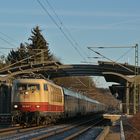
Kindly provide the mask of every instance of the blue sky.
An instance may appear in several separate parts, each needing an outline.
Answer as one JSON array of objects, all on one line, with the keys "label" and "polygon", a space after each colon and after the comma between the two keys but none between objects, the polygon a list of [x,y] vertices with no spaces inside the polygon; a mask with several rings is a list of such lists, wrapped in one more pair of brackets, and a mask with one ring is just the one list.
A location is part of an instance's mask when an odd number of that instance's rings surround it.
[{"label": "blue sky", "polygon": [[[36,0],[0,0],[0,55],[8,53],[9,49],[1,49],[4,48],[14,48],[18,47],[20,43],[29,42],[28,39],[31,34],[31,29],[38,25],[39,25],[42,30],[42,32],[49,44],[49,47],[52,53],[58,57],[62,62],[66,64],[77,63],[81,63],[86,61],[91,63],[95,63],[98,61],[94,59],[88,59],[88,57],[93,57],[98,55],[86,48],[88,47],[97,47],[102,46],[106,47],[127,46],[133,46],[137,43],[140,44],[140,0],[48,0],[51,5],[61,20],[62,24],[61,25],[54,13],[45,0],[39,0],[43,5],[65,33],[69,36],[67,33],[71,34],[74,41],[72,40],[73,45],[66,39],[62,33],[39,4]],[[114,61],[118,60],[118,61],[123,63],[127,62],[133,64],[134,64],[134,49],[130,48],[123,49],[125,48],[115,49],[116,48],[99,50],[101,49],[93,49]],[[65,31],[64,25],[70,32]],[[101,58],[100,60],[106,61],[106,59]],[[9,45],[6,41],[10,42]]]}]

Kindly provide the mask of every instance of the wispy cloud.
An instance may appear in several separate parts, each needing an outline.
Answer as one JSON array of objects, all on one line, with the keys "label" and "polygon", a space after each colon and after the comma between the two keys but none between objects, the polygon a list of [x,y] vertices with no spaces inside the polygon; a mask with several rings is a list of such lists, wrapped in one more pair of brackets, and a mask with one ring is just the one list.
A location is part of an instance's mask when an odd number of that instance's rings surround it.
[{"label": "wispy cloud", "polygon": [[126,26],[128,27],[124,26],[119,26],[121,27],[113,26],[109,26],[102,25],[98,26],[77,26],[69,27],[73,30],[140,30],[136,27],[130,27]]},{"label": "wispy cloud", "polygon": [[[68,28],[82,30],[114,30],[118,29],[127,30],[138,30],[137,24],[140,24],[140,15],[133,13],[129,13],[111,12],[97,12],[78,11],[74,11],[60,10],[55,12],[58,13],[56,14],[63,16],[79,16],[84,18],[85,17],[110,17],[111,20],[113,16],[114,17],[116,21],[113,22],[108,19],[107,23],[99,21],[97,21],[95,25],[95,23],[88,25],[82,25],[80,21],[79,19],[80,25],[73,25],[73,21],[71,19],[70,25],[67,25]],[[20,15],[22,18],[22,15],[35,16],[46,16],[46,12],[45,14],[42,10],[34,10],[27,9],[29,10],[18,9],[12,10],[4,9],[0,9],[0,14],[8,16],[11,14],[14,16]],[[0,22],[0,26],[3,27],[23,27],[28,28],[28,27],[32,28],[33,27],[37,24],[39,24],[39,21],[38,23],[35,21],[30,22],[28,21],[20,22],[16,21],[10,22],[11,23],[4,21],[6,22]],[[49,22],[46,27],[46,24],[41,22],[41,24],[40,24],[42,28],[54,29],[58,28],[57,27]],[[126,17],[125,19],[121,18],[121,17]],[[54,15],[51,12],[52,16]],[[99,22],[99,24],[97,24],[97,22]],[[117,18],[115,17],[119,17]],[[119,18],[120,17],[120,20]]]},{"label": "wispy cloud", "polygon": [[[129,25],[126,24],[132,21],[126,22],[128,21],[124,22],[126,21],[122,22],[124,21],[120,22],[117,22],[108,24],[92,25],[68,25],[67,28],[73,30],[82,30],[80,31],[85,30],[139,30],[139,29],[137,26]],[[25,23],[9,22],[11,23],[5,22],[1,22],[0,25],[1,29],[3,27],[18,28],[30,28],[30,29],[37,25],[41,26],[42,29],[52,29],[50,30],[55,29],[56,31],[57,27],[56,26],[52,24],[47,24],[47,26],[44,22],[44,24],[40,23],[42,24],[36,23]]]},{"label": "wispy cloud", "polygon": [[7,22],[0,22],[0,26],[3,27],[17,27],[15,28],[20,27],[26,27],[33,26],[33,23],[24,23],[10,22],[11,23]]},{"label": "wispy cloud", "polygon": [[45,22],[43,25],[43,23],[29,22],[0,22],[0,28],[1,28],[5,27],[4,28],[8,27],[17,29],[18,28],[30,28],[31,29],[37,25],[41,26],[41,29],[56,29],[57,27],[55,25],[49,24],[46,25]]},{"label": "wispy cloud", "polygon": [[24,10],[26,9],[9,9],[11,10],[4,8],[6,9],[0,9],[0,14],[9,15],[27,15],[31,16],[35,15],[33,16],[41,15],[45,15],[45,13],[40,10],[34,10],[30,9],[32,10],[28,9]]},{"label": "wispy cloud", "polygon": [[[56,10],[56,13],[61,16],[71,16],[76,17],[74,16],[78,17],[76,16],[85,17],[89,17],[87,16],[92,17],[140,17],[140,15],[139,14],[131,13],[133,12],[129,13],[115,12],[97,11],[76,11],[60,10]],[[17,15],[29,15],[40,16],[38,15],[43,16],[47,15],[46,14],[43,10],[42,12],[42,9],[38,10],[40,9],[25,9],[27,10],[23,9],[9,9],[11,10],[4,8],[3,10],[1,7],[0,12],[0,14]],[[50,10],[48,10],[51,15],[54,15],[54,13]]]},{"label": "wispy cloud", "polygon": [[98,11],[100,12],[96,11],[95,12],[93,11],[89,12],[85,11],[58,11],[56,12],[60,15],[67,16],[82,16],[97,17],[140,17],[140,15],[139,14],[131,13],[126,13],[116,12],[112,12]]}]

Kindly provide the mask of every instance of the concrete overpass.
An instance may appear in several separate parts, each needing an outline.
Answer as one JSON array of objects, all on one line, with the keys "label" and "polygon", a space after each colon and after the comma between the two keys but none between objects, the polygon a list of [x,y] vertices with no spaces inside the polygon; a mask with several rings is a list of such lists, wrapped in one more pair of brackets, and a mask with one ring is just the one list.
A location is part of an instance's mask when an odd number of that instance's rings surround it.
[{"label": "concrete overpass", "polygon": [[[32,72],[38,74],[38,73],[43,74],[46,78],[47,76],[50,78],[62,77],[75,76],[104,76],[103,72],[112,72],[124,75],[134,75],[135,68],[136,67],[131,65],[125,64],[120,64],[118,65],[114,63],[110,62],[99,61],[97,65],[85,64],[72,64],[68,65],[62,64],[58,62],[52,61],[50,61],[50,62],[34,64],[23,65],[19,66],[6,67],[2,69],[0,69],[0,75],[4,75],[0,77],[1,81],[3,78],[1,77],[5,76],[5,78],[7,77],[11,77],[25,74],[32,73]],[[140,73],[140,69],[139,67],[139,71]]]},{"label": "concrete overpass", "polygon": [[[111,85],[110,89],[113,95],[118,94],[117,98],[121,100],[125,104],[123,108],[124,108],[124,112],[131,113],[129,112],[134,112],[134,109],[139,108],[138,106],[134,108],[130,106],[134,106],[134,102],[135,102],[133,98],[136,98],[132,95],[134,95],[134,85],[136,82],[138,89],[138,91],[140,91],[140,78],[139,76],[131,78],[127,76],[134,76],[135,74],[135,66],[126,64],[115,63],[109,62],[99,61],[97,65],[85,64],[72,64],[68,65],[62,64],[58,62],[52,61],[48,61],[50,62],[34,64],[30,64],[18,66],[12,66],[10,67],[8,66],[2,69],[0,69],[0,79],[1,81],[5,81],[9,79],[14,77],[15,78],[20,76],[33,74],[40,75],[40,74],[47,78],[51,78],[49,79],[60,77],[79,76],[104,76],[107,82],[115,82],[119,84],[120,85]],[[138,69],[138,73],[140,73],[140,66]],[[137,99],[139,98],[139,94],[138,92],[138,96]],[[138,104],[139,104],[139,100],[137,100]]]}]

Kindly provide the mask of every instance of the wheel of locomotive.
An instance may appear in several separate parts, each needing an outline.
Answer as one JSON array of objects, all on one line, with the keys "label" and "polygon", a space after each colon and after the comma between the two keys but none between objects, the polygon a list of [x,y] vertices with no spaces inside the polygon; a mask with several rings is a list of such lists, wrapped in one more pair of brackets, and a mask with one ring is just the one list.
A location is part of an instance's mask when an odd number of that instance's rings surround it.
[{"label": "wheel of locomotive", "polygon": [[21,116],[21,118],[20,125],[24,127],[30,127],[32,123],[32,114],[31,116],[30,112],[23,112]]},{"label": "wheel of locomotive", "polygon": [[39,114],[36,116],[36,124],[37,126],[41,125],[41,118]]},{"label": "wheel of locomotive", "polygon": [[47,117],[43,117],[43,123],[42,121],[43,125],[48,125],[50,120],[49,117],[45,116]]},{"label": "wheel of locomotive", "polygon": [[40,124],[43,125],[49,125],[47,124],[51,123],[51,118],[48,116],[41,116],[40,119]]},{"label": "wheel of locomotive", "polygon": [[17,111],[13,111],[12,114],[12,125],[20,124],[21,122],[21,112]]},{"label": "wheel of locomotive", "polygon": [[41,124],[40,119],[40,112],[38,111],[34,112],[32,114],[32,124],[34,124],[38,126]]},{"label": "wheel of locomotive", "polygon": [[53,115],[55,116],[51,116],[51,121],[52,123],[56,123],[56,118],[57,120],[58,116]]}]

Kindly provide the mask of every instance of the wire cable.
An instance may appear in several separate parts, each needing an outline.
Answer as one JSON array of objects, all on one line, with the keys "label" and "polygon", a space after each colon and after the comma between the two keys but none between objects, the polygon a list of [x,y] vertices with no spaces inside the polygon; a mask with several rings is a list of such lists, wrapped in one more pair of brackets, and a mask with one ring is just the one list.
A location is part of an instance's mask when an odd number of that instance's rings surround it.
[{"label": "wire cable", "polygon": [[85,59],[81,53],[78,49],[76,46],[75,48],[75,46],[71,40],[68,36],[63,30],[61,27],[60,25],[59,27],[59,25],[56,21],[51,15],[49,12],[42,3],[38,0],[37,1],[38,3],[41,7],[48,15],[53,22],[61,32],[67,40],[77,52],[79,55],[80,56],[85,60]]},{"label": "wire cable", "polygon": [[[74,39],[72,35],[68,29],[64,24],[60,18],[59,17],[55,10],[48,0],[45,0],[46,2],[49,6],[55,15],[57,19],[59,22],[59,23],[63,28],[63,30],[64,28],[71,39],[74,43],[74,45],[80,47],[80,49],[82,49],[75,39]],[[83,86],[87,87],[87,85],[83,83],[80,79],[81,78],[76,77],[76,80],[80,82]],[[84,53],[88,56],[85,52]]]},{"label": "wire cable", "polygon": [[[59,23],[63,28],[63,30],[64,28],[71,39],[75,44],[76,45],[80,47],[79,45],[73,37],[68,29],[67,27],[66,29],[66,27],[62,21],[57,14],[52,6],[48,0],[46,0],[46,2],[52,10],[59,22]],[[88,86],[84,84],[80,79],[81,78],[76,77],[75,79],[80,82],[83,86],[87,87]]]},{"label": "wire cable", "polygon": [[48,0],[46,0],[46,2],[49,6],[55,15],[58,20],[60,24],[63,28],[63,30],[64,28],[71,39],[74,43],[74,45],[79,47],[84,53],[87,57],[88,55],[85,53],[87,52],[84,52],[82,48],[79,44],[74,38],[68,28],[67,28],[59,17],[55,10]]},{"label": "wire cable", "polygon": [[0,72],[4,70],[6,70],[6,68],[8,68],[14,65],[24,61],[31,58],[35,56],[37,56],[47,51],[47,50],[40,52],[34,55],[28,57],[20,60],[5,67],[1,69],[0,68]]},{"label": "wire cable", "polygon": [[6,37],[10,40],[16,42],[15,39],[14,39],[6,34],[0,31],[0,35],[1,34]]},{"label": "wire cable", "polygon": [[128,50],[118,58],[115,62],[119,62],[117,61],[119,60],[131,51],[133,48],[129,48],[129,50]]},{"label": "wire cable", "polygon": [[130,69],[125,66],[121,65],[123,64],[118,63],[115,61],[114,61],[107,57],[96,51],[95,51],[89,47],[87,48],[89,49],[95,53],[110,61],[114,63],[115,64],[116,64],[125,69],[129,71],[134,73],[134,71]]},{"label": "wire cable", "polygon": [[8,41],[7,40],[2,38],[1,36],[0,39],[10,45],[10,46],[17,47],[17,46]]}]

